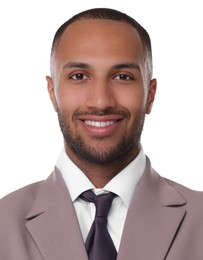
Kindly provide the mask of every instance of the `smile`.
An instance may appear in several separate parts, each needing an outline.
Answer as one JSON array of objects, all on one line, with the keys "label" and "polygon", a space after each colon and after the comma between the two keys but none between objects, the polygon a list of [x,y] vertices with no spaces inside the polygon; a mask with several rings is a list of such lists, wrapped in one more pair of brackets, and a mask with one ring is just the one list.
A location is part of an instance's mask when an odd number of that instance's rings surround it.
[{"label": "smile", "polygon": [[114,121],[97,121],[85,120],[84,123],[89,126],[98,127],[98,128],[107,127],[112,125],[116,122]]}]

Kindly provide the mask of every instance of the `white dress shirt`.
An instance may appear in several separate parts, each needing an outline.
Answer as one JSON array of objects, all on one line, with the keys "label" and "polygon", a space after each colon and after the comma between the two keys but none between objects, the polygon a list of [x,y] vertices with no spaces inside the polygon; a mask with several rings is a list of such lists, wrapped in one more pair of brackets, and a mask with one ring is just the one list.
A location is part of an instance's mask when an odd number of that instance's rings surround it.
[{"label": "white dress shirt", "polygon": [[118,251],[121,239],[123,229],[127,213],[132,197],[134,191],[144,171],[146,163],[146,157],[144,153],[143,148],[141,148],[140,152],[136,158],[125,168],[112,179],[107,184],[103,189],[99,189],[94,186],[86,176],[69,158],[66,153],[64,149],[62,151],[60,155],[56,164],[57,168],[60,170],[68,188],[76,213],[81,231],[84,242],[85,241],[95,216],[95,206],[92,202],[87,202],[79,198],[79,195],[86,190],[93,189],[93,192],[97,195],[101,194],[105,192],[112,192],[118,195],[118,196],[114,198],[110,211],[108,215],[108,221],[107,228],[112,239],[114,243],[116,250]]}]

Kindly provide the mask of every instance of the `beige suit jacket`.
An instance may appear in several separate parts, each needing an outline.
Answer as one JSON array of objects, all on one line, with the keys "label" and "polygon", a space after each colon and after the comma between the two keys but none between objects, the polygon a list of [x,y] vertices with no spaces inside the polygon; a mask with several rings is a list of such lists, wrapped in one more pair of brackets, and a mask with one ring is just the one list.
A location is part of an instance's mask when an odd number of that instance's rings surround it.
[{"label": "beige suit jacket", "polygon": [[[143,176],[134,194],[127,216],[117,260],[203,260],[203,193],[190,190],[173,182],[160,177],[151,167],[149,160],[147,160],[147,165]],[[76,216],[67,187],[58,169],[56,169],[47,180],[33,184],[8,195],[0,200],[0,260],[88,260]]]}]

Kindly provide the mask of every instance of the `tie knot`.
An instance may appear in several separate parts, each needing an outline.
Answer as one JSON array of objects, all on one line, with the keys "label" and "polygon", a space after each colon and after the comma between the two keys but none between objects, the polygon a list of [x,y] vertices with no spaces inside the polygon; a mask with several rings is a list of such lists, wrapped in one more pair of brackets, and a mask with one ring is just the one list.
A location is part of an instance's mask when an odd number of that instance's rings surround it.
[{"label": "tie knot", "polygon": [[86,190],[88,191],[83,192],[80,196],[83,200],[94,203],[96,208],[96,217],[100,217],[107,218],[113,200],[116,195],[117,194],[111,193],[113,192],[106,193],[99,195],[98,196],[94,194],[91,190]]}]

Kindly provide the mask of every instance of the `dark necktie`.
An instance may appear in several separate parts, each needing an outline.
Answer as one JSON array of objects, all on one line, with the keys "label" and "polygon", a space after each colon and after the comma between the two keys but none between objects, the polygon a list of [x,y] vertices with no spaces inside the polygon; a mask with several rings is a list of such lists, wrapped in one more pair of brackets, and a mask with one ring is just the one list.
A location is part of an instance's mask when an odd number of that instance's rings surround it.
[{"label": "dark necktie", "polygon": [[89,190],[80,195],[81,198],[86,201],[94,203],[96,207],[96,213],[95,218],[90,229],[87,239],[85,243],[86,248],[89,259],[90,260],[115,260],[117,256],[117,252],[110,236],[107,229],[107,218],[112,202],[113,199],[116,195],[112,193],[107,193],[97,196],[91,191]]}]

